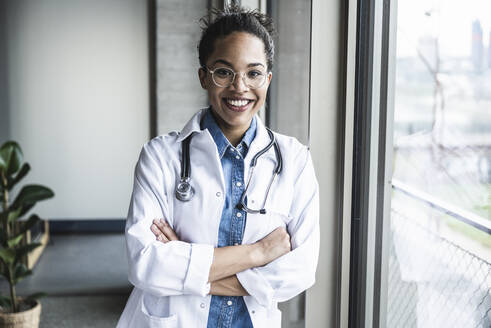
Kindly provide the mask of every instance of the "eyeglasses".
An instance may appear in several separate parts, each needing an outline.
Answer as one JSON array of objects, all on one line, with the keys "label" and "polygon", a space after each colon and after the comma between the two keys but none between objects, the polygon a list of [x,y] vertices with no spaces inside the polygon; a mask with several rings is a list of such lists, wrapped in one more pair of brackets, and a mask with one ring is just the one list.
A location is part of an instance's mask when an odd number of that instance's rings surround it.
[{"label": "eyeglasses", "polygon": [[232,85],[234,82],[236,75],[240,73],[244,83],[247,87],[251,89],[255,89],[259,88],[264,85],[265,81],[266,81],[267,73],[260,70],[256,68],[250,70],[246,72],[240,72],[238,73],[229,68],[222,67],[216,68],[212,70],[205,66],[204,65],[203,69],[208,70],[212,77],[213,82],[219,87],[223,87],[226,88]]}]

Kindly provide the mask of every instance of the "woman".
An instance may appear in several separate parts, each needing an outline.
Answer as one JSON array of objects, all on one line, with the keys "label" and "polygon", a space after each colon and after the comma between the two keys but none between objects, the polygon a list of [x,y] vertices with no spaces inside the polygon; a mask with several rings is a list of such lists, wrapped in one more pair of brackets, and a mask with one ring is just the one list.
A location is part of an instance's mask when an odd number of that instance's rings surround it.
[{"label": "woman", "polygon": [[[206,23],[198,48],[201,67],[198,72],[201,85],[208,93],[210,107],[199,111],[186,125],[180,133],[173,132],[153,139],[144,146],[135,170],[134,187],[126,227],[126,235],[129,263],[129,280],[135,286],[117,327],[280,327],[281,315],[276,303],[288,300],[314,284],[319,244],[318,213],[318,187],[308,149],[293,138],[268,131],[256,114],[263,107],[271,77],[274,50],[271,19],[255,11],[248,11],[234,6],[217,13],[214,21]],[[184,178],[188,159],[190,171]],[[179,184],[188,180],[191,187]],[[189,143],[189,160],[186,154]]]}]

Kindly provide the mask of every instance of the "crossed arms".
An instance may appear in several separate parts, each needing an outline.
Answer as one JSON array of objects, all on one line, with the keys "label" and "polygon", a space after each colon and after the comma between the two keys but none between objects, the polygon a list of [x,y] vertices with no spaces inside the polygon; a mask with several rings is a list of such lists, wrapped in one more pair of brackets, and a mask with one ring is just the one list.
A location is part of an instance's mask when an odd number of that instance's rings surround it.
[{"label": "crossed arms", "polygon": [[308,288],[314,283],[319,249],[319,218],[318,187],[308,150],[299,151],[297,158],[299,169],[289,171],[297,173],[293,184],[294,195],[289,212],[291,219],[288,223],[287,230],[280,228],[253,244],[217,248],[205,243],[192,243],[181,241],[171,229],[159,228],[158,236],[150,228],[153,218],[168,218],[169,208],[169,201],[163,192],[165,188],[164,181],[171,179],[162,168],[167,165],[161,154],[165,152],[156,140],[144,145],[136,168],[133,192],[126,227],[126,239],[129,262],[129,280],[135,287],[157,296],[186,295],[248,295],[261,305],[267,307],[291,298]]},{"label": "crossed arms", "polygon": [[[279,227],[262,239],[253,244],[222,247],[214,249],[213,260],[210,270],[208,281],[210,284],[210,295],[233,296],[244,296],[249,295],[243,287],[237,277],[236,273],[255,267],[263,266],[267,264],[290,251],[291,249],[290,237],[285,228]],[[160,220],[154,219],[151,229],[157,240],[163,243],[167,243],[173,241],[179,241],[179,238],[167,222],[161,218]]]}]

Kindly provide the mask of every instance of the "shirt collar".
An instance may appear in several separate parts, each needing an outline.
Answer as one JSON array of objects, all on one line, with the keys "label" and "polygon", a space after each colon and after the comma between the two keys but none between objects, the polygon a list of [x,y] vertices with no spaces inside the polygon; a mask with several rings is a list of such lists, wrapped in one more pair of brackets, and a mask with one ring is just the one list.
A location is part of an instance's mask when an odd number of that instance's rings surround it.
[{"label": "shirt collar", "polygon": [[[219,127],[210,109],[204,115],[201,124],[201,129],[207,129],[212,137],[217,147],[220,158],[222,157],[229,146],[232,146]],[[257,126],[256,117],[254,116],[248,129],[244,135],[240,143],[245,147],[245,151],[247,150],[254,139],[256,134],[256,130]]]}]

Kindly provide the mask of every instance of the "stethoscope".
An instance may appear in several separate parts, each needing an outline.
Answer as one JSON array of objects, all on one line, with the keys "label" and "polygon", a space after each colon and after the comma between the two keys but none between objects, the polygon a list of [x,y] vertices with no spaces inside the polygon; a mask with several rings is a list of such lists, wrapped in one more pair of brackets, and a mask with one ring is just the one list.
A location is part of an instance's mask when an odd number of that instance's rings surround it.
[{"label": "stethoscope", "polygon": [[[270,141],[267,146],[256,154],[253,158],[251,162],[249,174],[245,189],[241,197],[238,207],[250,214],[266,214],[265,206],[270,189],[276,177],[282,170],[282,156],[274,135],[272,131],[266,128],[270,138]],[[250,209],[245,203],[247,193],[258,158],[268,151],[272,147],[274,147],[276,159],[276,164],[273,173],[266,191],[266,194],[262,205],[260,209]],[[192,199],[195,193],[193,188],[190,183],[190,153],[189,149],[192,136],[191,133],[187,138],[183,140],[182,145],[181,172],[180,182],[177,185],[175,193],[176,198],[181,201],[186,202]]]}]

